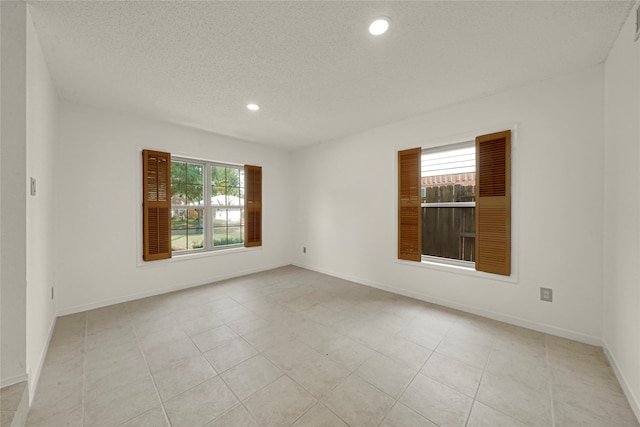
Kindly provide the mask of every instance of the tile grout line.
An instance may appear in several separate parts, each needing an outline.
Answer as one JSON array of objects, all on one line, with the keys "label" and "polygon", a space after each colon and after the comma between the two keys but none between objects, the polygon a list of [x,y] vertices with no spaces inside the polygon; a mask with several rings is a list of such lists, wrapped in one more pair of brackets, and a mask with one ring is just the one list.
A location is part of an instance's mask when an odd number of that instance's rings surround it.
[{"label": "tile grout line", "polygon": [[[422,364],[416,373],[398,396],[394,401],[394,402],[391,406],[386,412],[381,420],[378,424],[379,427],[386,419],[391,411],[399,402],[399,401],[421,372],[436,351],[437,349],[445,338],[450,329],[454,326],[451,324],[438,343],[431,352],[427,358]],[[409,408],[423,418],[436,425],[438,424],[424,416],[416,411],[412,408]],[[420,344],[414,343],[416,344],[422,347]],[[408,340],[412,343],[414,341]]]},{"label": "tile grout line", "polygon": [[[257,354],[251,357],[255,357],[259,355],[263,357],[282,372],[282,375],[272,382],[262,387],[247,397],[247,399],[251,396],[262,390],[271,384],[279,379],[284,376],[286,377],[295,384],[300,387],[312,397],[315,401],[314,405],[305,411],[290,423],[290,426],[294,424],[303,417],[317,405],[321,405],[331,412],[339,419],[346,424],[346,422],[336,414],[329,408],[323,403],[322,398],[339,386],[341,384],[355,372],[348,369],[349,374],[345,376],[342,380],[338,382],[322,397],[318,398],[312,393],[303,385],[299,383],[276,365],[273,360],[272,360],[263,353],[270,347],[261,352],[254,346],[249,342],[240,334],[236,332],[238,336],[257,352]],[[336,364],[341,366],[338,362],[334,361],[326,356],[319,351],[305,343],[299,340],[295,333],[290,338],[294,340],[305,346],[309,347],[310,350],[313,351],[322,357]],[[269,322],[269,320],[245,306],[239,302],[240,305],[246,308],[250,311],[255,315]],[[241,400],[236,396],[240,403],[255,421],[257,422],[251,413]],[[232,392],[235,397],[235,394],[228,385],[225,380],[221,378],[222,380]],[[318,325],[326,326],[312,320],[309,321]],[[233,330],[224,320],[223,322]],[[275,304],[280,305],[279,303],[275,302]],[[294,311],[295,314],[299,313]],[[222,416],[215,418],[217,419],[221,417]],[[336,331],[340,336],[340,333]],[[356,342],[358,340],[353,340]],[[364,362],[360,363],[363,364]]]},{"label": "tile grout line", "polygon": [[[221,418],[229,413],[239,406],[243,407],[243,408],[256,423],[258,426],[260,425],[253,415],[248,409],[241,399],[237,395],[233,390],[222,377],[220,374],[217,375],[221,382],[222,382],[238,401],[238,404],[234,405],[230,408],[221,414],[214,418],[208,421],[206,425],[207,425]],[[258,391],[268,386],[269,384],[258,390]],[[281,375],[278,379],[282,377]],[[194,386],[194,388],[198,386]],[[256,391],[254,394],[258,392]]]},{"label": "tile grout line", "polygon": [[341,421],[348,426],[349,425],[346,420],[344,420],[337,414],[328,406],[327,406],[323,400],[327,398],[330,393],[337,388],[353,375],[355,375],[355,369],[339,381],[329,390],[320,398],[315,398],[315,396],[305,388],[293,379],[286,374],[291,380],[301,387],[315,399],[316,399],[317,403],[310,408],[293,421],[290,425],[291,426],[297,422],[301,418],[317,405],[321,405],[328,410],[334,415]]},{"label": "tile grout line", "polygon": [[[317,405],[321,403],[321,400],[317,398],[308,390],[292,378],[287,374],[286,373],[282,376],[286,376],[290,380],[300,387],[307,393],[315,400],[315,403],[305,411],[296,418],[290,423],[289,422],[289,426],[291,426],[297,422],[297,421],[303,417]],[[342,419],[338,417],[341,421]]]},{"label": "tile grout line", "polygon": [[[233,395],[238,401],[238,405],[233,406],[223,413],[218,416],[207,422],[207,424],[219,419],[225,415],[229,413],[238,406],[242,406],[252,419],[259,425],[258,421],[257,421],[252,413],[248,409],[240,398],[236,394],[222,376],[223,373],[226,372],[240,364],[256,356],[261,354],[260,352],[243,361],[236,364],[226,370],[222,372],[218,372],[218,371],[204,354],[205,352],[202,351],[193,340],[192,336],[185,331],[184,328],[180,322],[176,320],[177,324],[183,332],[189,339],[192,343],[198,350],[201,356],[214,371],[216,375],[225,386]],[[253,349],[257,352],[257,349],[249,343],[246,339],[236,332],[228,325],[226,321],[217,317],[214,313],[210,313],[214,316],[223,322],[223,325],[227,327],[235,333],[240,338],[246,343]],[[213,378],[209,378],[189,389],[190,390],[202,384],[207,381],[211,380]],[[232,297],[228,297],[236,302]],[[259,389],[261,390],[268,385],[265,386]],[[164,404],[163,407],[164,410]]]},{"label": "tile grout line", "polygon": [[[125,303],[123,305],[129,319],[137,344],[142,356],[153,386],[159,401],[166,422],[168,426],[171,426],[171,423],[166,412],[165,406],[157,386],[156,381],[151,371],[148,363],[147,358],[142,348],[141,343],[134,324],[133,319]],[[132,419],[143,414],[138,414],[130,419]]]},{"label": "tile grout line", "polygon": [[467,427],[475,404],[477,401],[477,397],[479,393],[480,387],[486,371],[489,361],[494,350],[495,340],[496,342],[496,336],[492,334],[492,339],[489,354],[488,354],[478,382],[478,385],[474,394],[471,407],[467,416],[465,423],[465,427]]},{"label": "tile grout line", "polygon": [[[319,401],[315,406],[321,405],[338,419],[348,426],[349,424],[344,420],[322,401]],[[336,387],[337,389],[337,385],[331,390],[332,392]],[[351,374],[345,378],[345,380],[351,375]],[[341,385],[343,381],[339,383]],[[308,411],[306,412],[309,412],[313,407]]]},{"label": "tile grout line", "polygon": [[[222,372],[217,375],[222,382],[238,401],[238,405],[234,405],[233,407],[226,411],[222,414],[208,422],[208,424],[220,418],[228,413],[238,406],[242,406],[249,415],[256,423],[256,425],[260,425],[258,421],[244,403],[225,380],[222,376],[222,373],[226,372],[242,363],[246,361],[246,360],[239,363]],[[257,390],[246,398],[247,399],[252,395],[272,384],[270,383]],[[211,365],[215,372],[217,373],[217,370],[212,366],[210,361],[203,355],[208,364]],[[282,373],[284,374],[275,379],[272,383],[278,380],[279,379],[286,374]],[[248,360],[260,354],[259,353],[247,359]]]},{"label": "tile grout line", "polygon": [[[319,355],[333,363],[346,369],[349,373],[342,379],[338,382],[320,398],[318,398],[305,387],[294,379],[275,364],[274,361],[264,354],[270,347],[261,352],[250,343],[242,336],[238,334],[248,345],[258,352],[257,355],[251,356],[254,357],[258,355],[263,357],[282,372],[282,375],[272,382],[272,383],[285,376],[294,383],[310,395],[316,401],[314,405],[304,412],[294,420],[292,421],[291,425],[295,424],[299,419],[303,417],[316,406],[320,404],[334,414],[337,418],[346,423],[346,422],[322,402],[322,398],[326,397],[326,395],[335,389],[354,373],[357,368],[351,371],[337,362],[328,357],[321,352],[301,341],[298,338],[295,334],[290,338],[305,346]],[[270,383],[253,392],[252,395],[272,384]],[[253,417],[251,413],[241,400],[238,399],[248,412]],[[311,322],[321,325],[320,323],[311,320]],[[366,362],[364,360],[358,367]],[[253,313],[261,317],[258,313]],[[335,331],[340,335],[340,332]],[[358,342],[355,339],[354,342]]]}]

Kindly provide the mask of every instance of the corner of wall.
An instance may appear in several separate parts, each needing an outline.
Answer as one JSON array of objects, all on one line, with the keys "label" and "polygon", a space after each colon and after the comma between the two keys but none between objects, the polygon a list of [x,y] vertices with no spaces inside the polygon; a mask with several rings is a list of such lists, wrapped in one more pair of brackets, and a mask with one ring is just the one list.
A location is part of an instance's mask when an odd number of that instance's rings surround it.
[{"label": "corner of wall", "polygon": [[35,370],[30,372],[28,376],[28,381],[29,397],[28,401],[30,407],[33,400],[44,364],[46,356],[51,340],[56,323],[56,317],[53,317],[52,321],[50,325],[47,339],[43,346],[40,354],[38,359],[39,363]]},{"label": "corner of wall", "polygon": [[[25,208],[26,202],[26,175],[24,166],[26,162],[26,17],[25,2],[0,2],[2,24],[1,68],[2,113],[0,130],[2,142],[1,153],[1,198],[3,202],[1,216],[1,281],[2,307],[0,311],[2,317],[1,373],[0,383],[3,385],[19,381],[26,376],[26,259],[26,219],[24,215],[12,215],[13,210]],[[11,205],[5,202],[11,199]]]},{"label": "corner of wall", "polygon": [[57,137],[57,94],[50,75],[37,31],[27,6],[26,14],[26,143],[25,182],[34,178],[36,185],[34,194],[26,187],[26,227],[24,239],[26,243],[26,279],[28,284],[26,292],[26,368],[29,379],[29,401],[33,398],[44,362],[55,323],[55,303],[51,290],[54,286],[55,228],[53,220],[54,205],[57,195],[54,184],[55,144]]},{"label": "corner of wall", "polygon": [[640,400],[636,395],[631,387],[629,382],[622,371],[620,369],[618,362],[610,351],[606,341],[603,341],[603,350],[612,368],[617,379],[620,384],[627,399],[637,419],[640,420]]},{"label": "corner of wall", "polygon": [[[626,396],[636,416],[640,421],[640,314],[638,310],[640,303],[640,268],[637,262],[640,251],[640,155],[640,40],[635,40],[636,11],[640,4],[638,0],[633,7],[617,38],[605,62],[605,123],[604,226],[603,317],[603,345],[605,353]],[[620,183],[626,183],[623,192]]]}]

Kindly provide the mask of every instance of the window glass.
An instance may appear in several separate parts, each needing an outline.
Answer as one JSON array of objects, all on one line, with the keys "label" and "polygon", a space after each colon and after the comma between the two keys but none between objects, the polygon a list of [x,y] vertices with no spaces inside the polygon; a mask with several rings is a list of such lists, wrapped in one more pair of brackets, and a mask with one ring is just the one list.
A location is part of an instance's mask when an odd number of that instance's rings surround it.
[{"label": "window glass", "polygon": [[243,243],[244,189],[244,170],[242,166],[223,165],[185,159],[172,159],[171,176],[172,203],[171,220],[172,251],[175,253],[195,251],[211,250],[221,247]]},{"label": "window glass", "polygon": [[451,207],[443,208],[422,208],[423,233],[422,238],[423,255],[448,258],[466,261],[474,261],[475,228],[474,207]]},{"label": "window glass", "polygon": [[451,146],[423,150],[421,168],[422,222],[422,255],[462,261],[474,262],[475,240],[475,142],[468,142]]},{"label": "window glass", "polygon": [[244,174],[244,168],[215,165],[211,167],[211,178],[212,206],[214,206],[213,231],[212,245],[215,247],[229,245],[239,244],[244,242],[241,228],[244,208],[243,192]]}]

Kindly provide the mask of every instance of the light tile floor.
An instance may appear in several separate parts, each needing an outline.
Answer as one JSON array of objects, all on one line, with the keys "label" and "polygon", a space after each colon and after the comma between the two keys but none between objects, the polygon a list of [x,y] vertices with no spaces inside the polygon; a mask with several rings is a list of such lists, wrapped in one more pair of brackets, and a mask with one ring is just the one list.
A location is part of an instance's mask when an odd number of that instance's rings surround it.
[{"label": "light tile floor", "polygon": [[[4,387],[0,391],[0,427],[9,427],[19,422],[15,420],[16,416],[20,417],[20,411],[22,400],[27,399],[26,394],[27,381],[23,381],[19,383]],[[24,417],[24,413],[21,415]],[[24,423],[24,418],[22,420]]]},{"label": "light tile floor", "polygon": [[33,426],[293,426],[635,426],[639,425],[601,349],[437,306],[291,266],[213,284],[58,318],[27,424]]}]

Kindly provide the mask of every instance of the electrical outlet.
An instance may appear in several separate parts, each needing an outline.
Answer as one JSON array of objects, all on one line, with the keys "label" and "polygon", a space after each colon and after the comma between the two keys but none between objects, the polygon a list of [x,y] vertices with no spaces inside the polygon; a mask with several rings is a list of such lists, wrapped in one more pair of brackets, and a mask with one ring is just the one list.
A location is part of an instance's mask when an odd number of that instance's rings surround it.
[{"label": "electrical outlet", "polygon": [[306,247],[303,247],[303,254],[306,254],[306,249],[307,251]]},{"label": "electrical outlet", "polygon": [[550,288],[542,288],[541,286],[540,291],[540,300],[550,302],[552,302],[552,289]]},{"label": "electrical outlet", "polygon": [[32,196],[36,196],[36,179],[32,177],[30,179],[30,195]]}]

